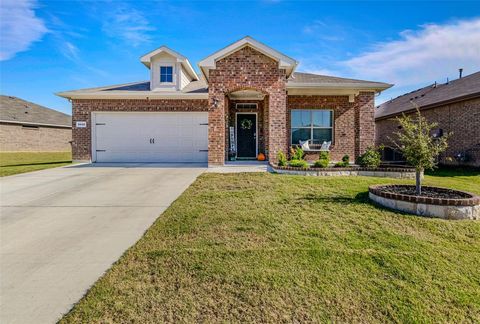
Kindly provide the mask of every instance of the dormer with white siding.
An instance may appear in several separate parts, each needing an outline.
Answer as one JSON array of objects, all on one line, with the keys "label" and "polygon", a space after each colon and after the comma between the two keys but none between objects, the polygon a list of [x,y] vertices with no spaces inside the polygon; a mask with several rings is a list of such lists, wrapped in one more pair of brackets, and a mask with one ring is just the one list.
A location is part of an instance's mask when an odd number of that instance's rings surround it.
[{"label": "dormer with white siding", "polygon": [[187,58],[179,53],[165,46],[161,46],[161,47],[141,57],[141,62],[150,69],[150,90],[155,91],[180,91],[193,81],[198,81],[199,78]]}]

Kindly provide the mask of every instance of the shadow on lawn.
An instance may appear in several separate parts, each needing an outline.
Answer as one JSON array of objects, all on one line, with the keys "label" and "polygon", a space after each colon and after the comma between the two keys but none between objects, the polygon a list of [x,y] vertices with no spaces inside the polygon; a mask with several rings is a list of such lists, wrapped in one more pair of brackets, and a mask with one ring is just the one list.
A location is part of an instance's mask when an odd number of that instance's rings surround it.
[{"label": "shadow on lawn", "polygon": [[3,165],[1,166],[0,167],[8,167],[25,166],[43,165],[59,164],[64,163],[72,163],[71,159],[70,161],[64,161],[46,162],[32,163],[14,164]]},{"label": "shadow on lawn", "polygon": [[433,170],[428,170],[425,172],[425,176],[426,175],[437,177],[445,177],[468,176],[480,176],[480,168],[472,167],[468,167],[462,166],[464,167],[441,167],[437,169]]},{"label": "shadow on lawn", "polygon": [[327,203],[350,204],[362,204],[369,203],[368,192],[360,192],[355,197],[335,196],[326,197],[324,196],[320,196],[313,194],[308,194],[298,199],[300,200],[305,200],[309,201]]}]

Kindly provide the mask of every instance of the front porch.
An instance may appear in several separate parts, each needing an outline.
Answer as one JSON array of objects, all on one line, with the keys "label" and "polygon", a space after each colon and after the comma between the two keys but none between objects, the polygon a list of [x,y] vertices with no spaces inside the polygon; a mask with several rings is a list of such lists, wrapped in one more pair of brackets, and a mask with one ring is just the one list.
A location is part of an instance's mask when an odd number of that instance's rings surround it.
[{"label": "front porch", "polygon": [[268,121],[266,118],[268,115],[268,96],[259,91],[251,90],[238,90],[227,94],[225,100],[225,123],[226,127],[225,142],[225,161],[240,161],[257,160],[259,155],[268,156]]}]

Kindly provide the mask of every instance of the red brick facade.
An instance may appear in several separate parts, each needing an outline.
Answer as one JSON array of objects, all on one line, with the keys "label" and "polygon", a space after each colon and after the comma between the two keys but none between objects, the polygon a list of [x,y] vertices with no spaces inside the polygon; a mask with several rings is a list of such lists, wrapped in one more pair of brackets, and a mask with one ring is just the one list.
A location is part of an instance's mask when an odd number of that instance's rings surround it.
[{"label": "red brick facade", "polygon": [[[223,165],[227,157],[229,145],[228,126],[235,126],[236,101],[229,100],[229,94],[239,90],[253,90],[264,95],[264,100],[247,101],[257,103],[258,123],[258,151],[265,154],[271,162],[275,162],[279,151],[287,153],[290,142],[290,110],[295,109],[330,109],[334,111],[334,137],[331,154],[331,160],[340,160],[346,153],[353,159],[374,143],[374,92],[361,92],[353,102],[349,102],[348,96],[287,96],[286,85],[287,78],[285,70],[278,67],[278,62],[247,46],[217,61],[215,69],[210,69],[208,77],[208,99],[180,100],[118,99],[113,100],[99,99],[76,99],[72,101],[73,111],[73,159],[78,160],[91,160],[91,111],[143,111],[147,112],[164,111],[208,111],[209,130],[208,135],[208,165]],[[87,128],[75,128],[76,121],[87,121]],[[309,159],[316,159],[319,154],[309,155]]]},{"label": "red brick facade", "polygon": [[225,122],[228,105],[227,95],[232,92],[246,89],[259,91],[267,96],[266,100],[268,113],[265,117],[268,121],[265,135],[267,155],[270,161],[276,161],[278,152],[287,150],[286,103],[286,70],[278,68],[278,62],[249,47],[245,47],[216,62],[216,68],[211,70],[209,76],[209,99],[211,107],[209,114],[209,164],[214,165],[224,164],[227,147]]},{"label": "red brick facade", "polygon": [[[330,158],[334,161],[339,161],[345,154],[349,155],[352,161],[368,147],[374,144],[375,131],[373,118],[374,110],[374,97],[373,93],[367,92],[361,92],[355,99],[354,103],[350,103],[348,96],[288,96],[288,113],[287,117],[288,133],[287,137],[290,144],[291,137],[290,128],[290,112],[294,109],[323,109],[332,110],[334,118],[333,129],[333,139],[330,154]],[[308,153],[306,159],[311,160],[318,159],[318,153]]]},{"label": "red brick facade", "polygon": [[[446,153],[442,154],[442,163],[451,164],[456,164],[456,160],[452,157],[459,153],[466,153],[469,158],[465,163],[469,165],[480,166],[480,98],[476,98],[459,102],[436,107],[430,109],[422,110],[422,115],[430,122],[434,122],[438,123],[438,128],[442,129],[443,133],[453,133],[448,143],[449,146]],[[376,120],[376,142],[378,145],[382,144],[388,146],[392,146],[391,142],[388,137],[395,138],[394,132],[399,131],[398,124],[395,117]]]},{"label": "red brick facade", "polygon": [[[143,111],[147,112],[174,111],[208,111],[208,101],[199,99],[191,100],[155,100],[117,99],[113,100],[91,99],[77,99],[72,101],[72,135],[73,139],[72,146],[72,154],[74,160],[91,160],[91,142],[91,112],[98,111],[139,112]],[[87,121],[87,128],[75,128],[76,121]]]}]

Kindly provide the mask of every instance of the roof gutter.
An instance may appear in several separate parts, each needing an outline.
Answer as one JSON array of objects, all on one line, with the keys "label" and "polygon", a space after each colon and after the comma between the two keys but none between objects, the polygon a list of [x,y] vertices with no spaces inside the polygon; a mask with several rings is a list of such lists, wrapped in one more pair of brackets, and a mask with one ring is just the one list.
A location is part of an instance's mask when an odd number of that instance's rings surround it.
[{"label": "roof gutter", "polygon": [[316,83],[287,83],[287,89],[307,89],[318,88],[331,90],[340,89],[363,90],[367,90],[382,91],[387,89],[393,86],[393,84],[377,83],[372,83],[366,84],[350,82],[352,83],[332,83],[328,82]]},{"label": "roof gutter", "polygon": [[64,92],[56,93],[56,95],[64,98],[71,99],[148,99],[208,99],[208,93],[165,93],[149,91],[131,91],[127,93],[123,92],[115,91],[107,91],[85,92],[77,92],[74,91],[70,92]]}]

